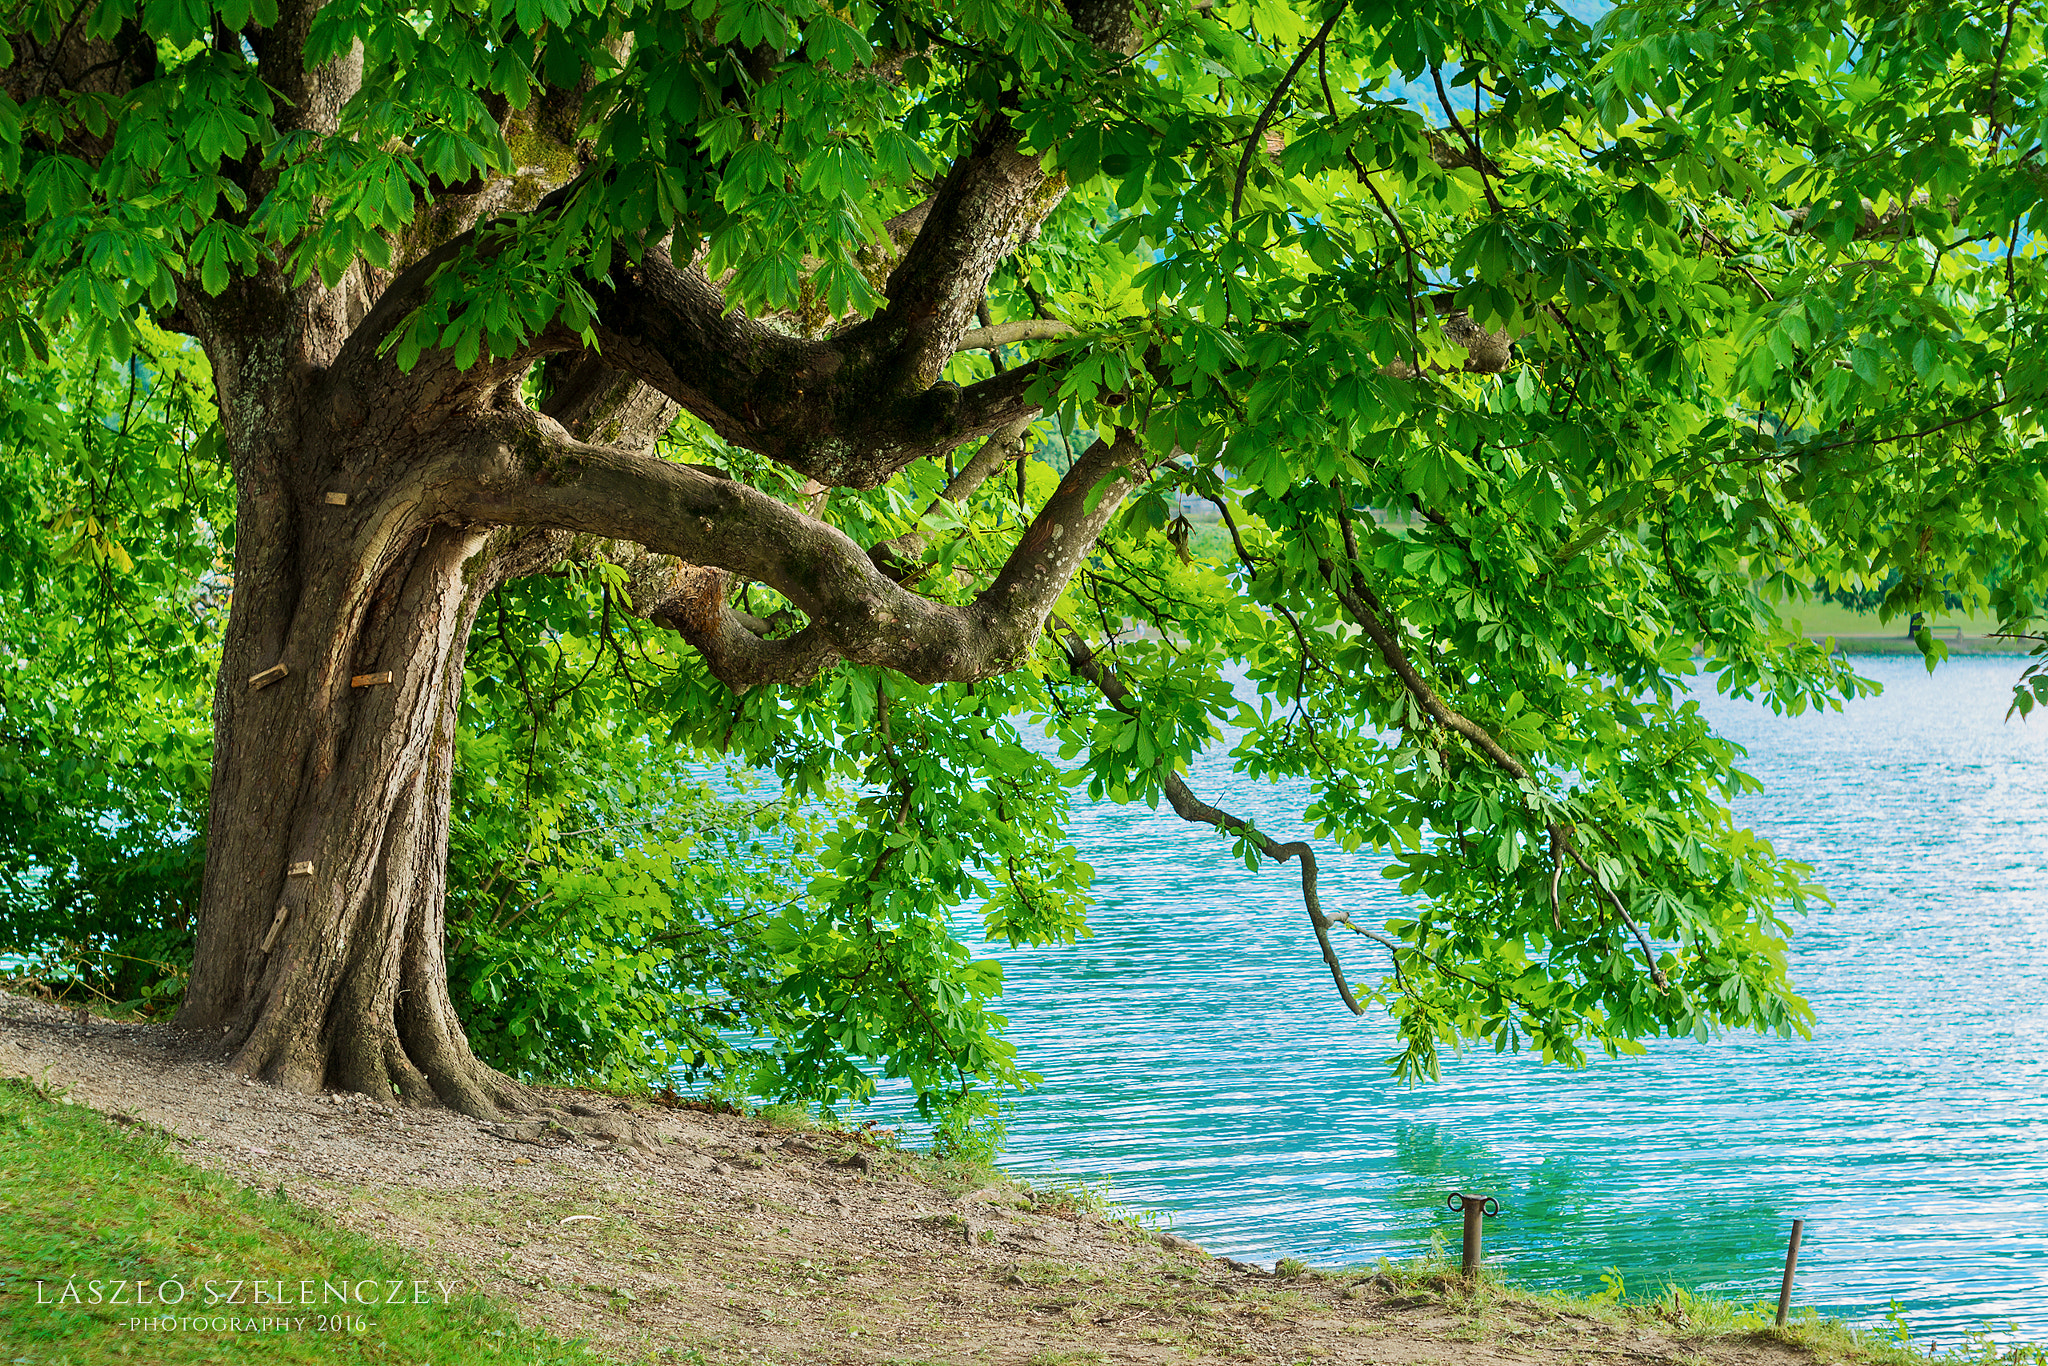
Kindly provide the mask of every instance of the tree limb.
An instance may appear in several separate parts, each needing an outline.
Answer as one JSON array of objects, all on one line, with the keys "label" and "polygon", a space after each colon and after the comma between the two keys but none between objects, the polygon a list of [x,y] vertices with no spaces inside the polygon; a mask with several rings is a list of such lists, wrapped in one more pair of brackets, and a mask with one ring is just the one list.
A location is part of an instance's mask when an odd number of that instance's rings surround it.
[{"label": "tree limb", "polygon": [[1233,220],[1239,216],[1242,198],[1252,160],[1263,145],[1266,130],[1278,106],[1309,56],[1320,49],[1348,7],[1348,0],[1342,0],[1316,33],[1296,56],[1263,107],[1246,142],[1236,173],[1231,201],[1231,216]]},{"label": "tree limb", "polygon": [[[969,605],[936,602],[908,590],[880,570],[866,551],[845,534],[744,484],[705,469],[579,441],[540,415],[515,411],[491,414],[472,454],[419,491],[431,515],[505,525],[533,526],[628,540],[682,561],[661,614],[705,654],[716,675],[736,690],[768,682],[802,680],[839,659],[891,668],[921,682],[974,680],[1005,671],[1025,657],[1064,588],[1143,470],[1138,441],[1128,431],[1089,449],[1070,469],[988,587]],[[723,603],[726,572],[775,588],[808,618],[809,625],[788,640],[766,640],[747,628]]]},{"label": "tree limb", "polygon": [[[950,480],[945,488],[924,510],[927,517],[943,503],[960,504],[972,497],[982,484],[1013,459],[1021,460],[1025,453],[1021,439],[1033,419],[1027,416],[1007,425],[990,436],[972,459]],[[869,552],[871,558],[886,574],[900,582],[907,578],[923,558],[929,546],[929,539],[921,529],[914,529],[901,535],[876,544]]]},{"label": "tree limb", "polygon": [[1077,330],[1068,323],[1047,319],[1025,319],[969,330],[961,335],[955,347],[955,351],[992,350],[1024,341],[1057,339],[1072,335]]},{"label": "tree limb", "polygon": [[[1355,1016],[1365,1013],[1349,984],[1327,931],[1337,922],[1322,911],[1319,896],[1319,871],[1313,847],[1302,840],[1281,845],[1247,821],[1206,803],[1196,796],[1177,772],[1167,766],[1159,774],[1167,800],[1177,815],[1187,822],[1207,824],[1252,843],[1267,860],[1280,863],[1298,859],[1301,869],[1302,897],[1324,959],[1342,1001]],[[1136,713],[1127,687],[1113,669],[1103,663],[1077,634],[1065,631],[1063,644],[1070,670],[1092,682],[1111,705],[1128,714]],[[1392,949],[1390,942],[1350,925],[1347,916],[1342,923]]]},{"label": "tree limb", "polygon": [[[1337,515],[1351,566],[1348,589],[1328,559],[1318,553],[1319,569],[1337,597],[1379,651],[1385,663],[1428,716],[1471,742],[1488,760],[1522,784],[1531,783],[1530,770],[1484,728],[1449,706],[1421,676],[1386,622],[1391,618],[1358,571],[1359,552],[1353,525],[1339,503]],[[1576,848],[1570,827],[1554,820],[1545,822],[1555,856],[1560,848],[1608,898],[1638,942],[1653,982],[1660,991],[1668,987],[1666,976],[1658,966],[1650,944],[1617,895],[1602,884]],[[1556,919],[1556,868],[1554,863],[1551,885],[1553,915]]]}]

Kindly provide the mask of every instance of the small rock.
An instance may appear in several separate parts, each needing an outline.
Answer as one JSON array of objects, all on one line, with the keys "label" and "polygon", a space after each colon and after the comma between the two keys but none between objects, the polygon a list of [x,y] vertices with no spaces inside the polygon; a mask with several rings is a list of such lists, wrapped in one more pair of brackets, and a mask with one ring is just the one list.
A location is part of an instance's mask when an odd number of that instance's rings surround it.
[{"label": "small rock", "polygon": [[857,1150],[841,1158],[835,1160],[832,1165],[864,1172],[871,1170],[872,1166],[872,1159],[863,1151]]},{"label": "small rock", "polygon": [[603,1112],[596,1108],[580,1103],[574,1103],[567,1106],[567,1112],[573,1116],[588,1118],[599,1118],[603,1116]]}]

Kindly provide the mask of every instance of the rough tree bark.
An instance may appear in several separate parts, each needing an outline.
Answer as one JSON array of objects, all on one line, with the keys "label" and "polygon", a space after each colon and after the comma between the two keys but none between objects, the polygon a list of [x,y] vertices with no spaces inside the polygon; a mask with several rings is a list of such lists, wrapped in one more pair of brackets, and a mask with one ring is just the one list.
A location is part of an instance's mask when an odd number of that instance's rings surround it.
[{"label": "rough tree bark", "polygon": [[[430,270],[509,197],[503,182],[436,201],[439,240],[401,244],[407,264],[390,275],[359,265],[334,286],[293,282],[277,262],[211,296],[187,284],[169,325],[199,337],[211,361],[238,498],[234,590],[215,702],[215,767],[195,964],[178,1024],[229,1046],[239,1071],[300,1090],[342,1088],[489,1117],[530,1108],[530,1096],[473,1056],[447,989],[442,922],[454,737],[467,639],[482,600],[495,586],[577,555],[633,558],[636,611],[683,634],[734,689],[808,678],[840,659],[888,666],[924,681],[978,679],[1012,666],[1030,649],[1060,591],[1141,471],[1135,440],[1101,443],[1076,463],[977,602],[955,607],[916,594],[901,562],[922,546],[862,547],[832,526],[717,473],[661,460],[652,441],[679,411],[825,485],[872,487],[913,462],[989,437],[991,451],[1029,421],[1030,364],[961,391],[937,382],[948,357],[964,346],[991,274],[1063,193],[998,115],[912,216],[879,314],[822,341],[731,311],[715,282],[656,247],[594,284],[601,358],[560,330],[465,371],[431,352],[406,374],[379,349],[419,299]],[[346,59],[308,73],[299,59],[314,6],[294,4],[253,43],[265,80],[282,93],[280,131],[330,132],[363,73]],[[776,640],[728,602],[747,581],[779,589],[808,619],[794,635]],[[103,83],[147,79],[145,51],[132,72],[62,38],[45,55],[50,71],[104,69]],[[1077,24],[1111,48],[1133,40],[1128,5],[1075,0]],[[552,382],[545,412],[521,401],[522,378],[545,362]],[[252,203],[270,188],[260,165],[243,176]]]}]

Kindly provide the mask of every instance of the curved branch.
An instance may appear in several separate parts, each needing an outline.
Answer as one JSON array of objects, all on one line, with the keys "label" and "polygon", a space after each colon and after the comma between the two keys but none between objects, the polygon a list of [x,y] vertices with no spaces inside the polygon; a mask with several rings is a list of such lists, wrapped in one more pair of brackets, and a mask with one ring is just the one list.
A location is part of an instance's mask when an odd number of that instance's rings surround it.
[{"label": "curved branch", "polygon": [[879,390],[896,394],[918,393],[937,382],[961,335],[968,330],[998,266],[1024,236],[1035,231],[1065,195],[1064,177],[1044,171],[1038,156],[1022,151],[1022,138],[1004,115],[998,114],[981,130],[970,151],[955,162],[937,191],[918,233],[885,283],[886,306],[875,317],[844,332],[836,342],[873,360]]},{"label": "curved branch", "polygon": [[[920,682],[969,681],[1002,672],[1024,659],[1058,596],[1143,471],[1138,441],[1128,431],[1089,449],[1069,470],[987,589],[968,605],[951,605],[923,597],[894,582],[849,536],[757,490],[708,470],[576,440],[550,419],[524,411],[493,414],[480,451],[437,480],[431,494],[442,518],[546,528],[627,540],[683,561],[658,612],[704,652],[716,675],[737,691],[760,683],[801,680],[839,659],[891,668]],[[773,587],[807,616],[810,625],[789,640],[763,640],[724,606],[723,572]]]},{"label": "curved branch", "polygon": [[[1348,915],[1335,920],[1324,913],[1319,900],[1319,871],[1313,847],[1302,840],[1281,844],[1267,836],[1248,821],[1206,803],[1196,796],[1177,772],[1167,768],[1161,775],[1163,791],[1176,814],[1189,823],[1207,824],[1252,843],[1266,859],[1279,863],[1299,859],[1303,900],[1324,959],[1340,997],[1354,1016],[1365,1013],[1349,984],[1327,931],[1338,922],[1392,949],[1391,942],[1349,923]],[[1111,705],[1128,714],[1135,714],[1127,686],[1075,633],[1067,632],[1063,643],[1070,669],[1093,683]]]}]

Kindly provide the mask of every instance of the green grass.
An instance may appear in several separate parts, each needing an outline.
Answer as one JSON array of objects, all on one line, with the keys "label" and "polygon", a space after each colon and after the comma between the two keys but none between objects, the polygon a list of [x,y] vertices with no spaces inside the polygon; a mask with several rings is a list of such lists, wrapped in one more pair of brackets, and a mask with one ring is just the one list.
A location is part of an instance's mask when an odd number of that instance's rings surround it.
[{"label": "green grass", "polygon": [[[1697,1294],[1668,1283],[1642,1296],[1631,1290],[1615,1269],[1602,1276],[1606,1289],[1588,1294],[1524,1291],[1506,1286],[1484,1273],[1476,1286],[1463,1281],[1440,1246],[1422,1257],[1398,1263],[1382,1259],[1368,1278],[1401,1292],[1425,1294],[1480,1326],[1565,1314],[1617,1323],[1650,1326],[1677,1340],[1744,1339],[1776,1342],[1805,1349],[1816,1361],[1851,1366],[2048,1366],[2048,1350],[2038,1343],[2002,1342],[1986,1331],[1971,1333],[1954,1342],[1931,1343],[1912,1337],[1895,1304],[1888,1329],[1864,1329],[1797,1307],[1782,1328],[1775,1324],[1775,1300],[1742,1301]],[[1343,1280],[1361,1276],[1362,1268],[1335,1274]]]},{"label": "green grass", "polygon": [[[327,1363],[587,1365],[586,1349],[525,1329],[505,1308],[451,1286],[445,1298],[434,1274],[280,1196],[260,1194],[176,1160],[165,1136],[120,1127],[16,1081],[0,1082],[0,1360],[23,1366],[95,1366],[99,1363],[275,1363],[279,1366],[323,1366]],[[182,1304],[135,1306],[140,1281],[149,1300],[181,1288]],[[328,1285],[351,1295],[379,1302],[336,1304]],[[265,1304],[252,1303],[257,1281],[266,1283]],[[393,1281],[407,1303],[388,1305]],[[421,1303],[413,1303],[416,1282],[425,1282]]]}]

